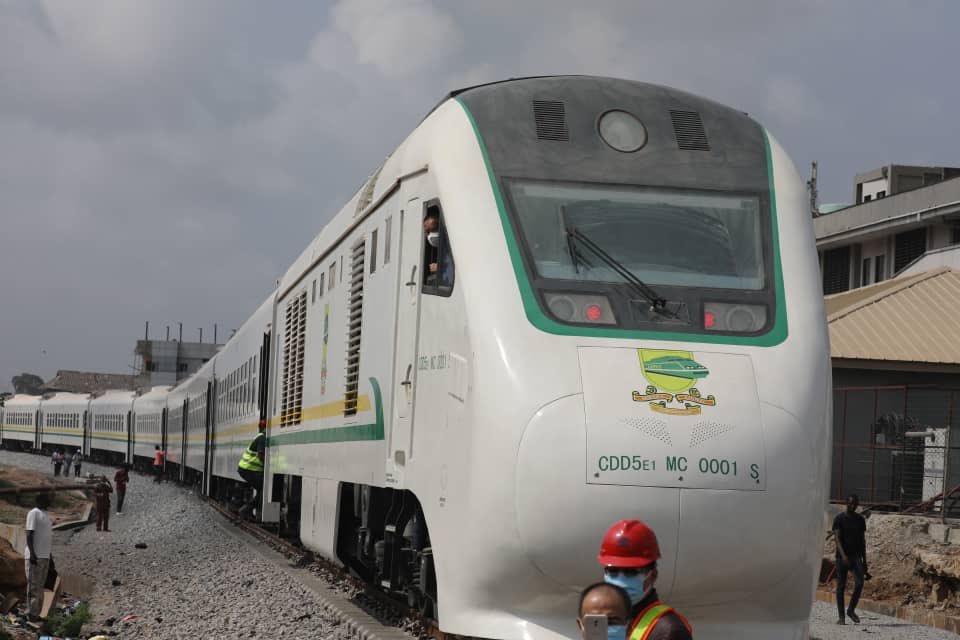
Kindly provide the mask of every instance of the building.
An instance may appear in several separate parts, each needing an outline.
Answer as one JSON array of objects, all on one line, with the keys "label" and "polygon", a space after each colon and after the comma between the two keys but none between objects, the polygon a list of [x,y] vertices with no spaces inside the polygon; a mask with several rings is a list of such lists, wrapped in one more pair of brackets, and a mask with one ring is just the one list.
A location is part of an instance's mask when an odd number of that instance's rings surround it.
[{"label": "building", "polygon": [[[825,297],[830,337],[833,381],[833,442],[831,498],[840,502],[850,493],[857,493],[864,503],[892,509],[940,509],[933,499],[943,491],[960,485],[960,324],[955,320],[960,314],[960,272],[944,266]],[[951,515],[960,515],[960,503],[945,507]]]},{"label": "building", "polygon": [[56,375],[44,384],[42,388],[44,393],[64,392],[97,394],[109,390],[136,390],[146,385],[149,379],[138,375],[116,374],[76,371],[72,370],[58,370]]},{"label": "building", "polygon": [[905,273],[915,273],[960,262],[960,200],[960,169],[949,167],[917,167],[891,165],[857,176],[855,190],[856,204],[814,217],[814,228],[819,255],[824,293],[829,295],[887,280]]},{"label": "building", "polygon": [[856,176],[855,197],[854,203],[859,204],[935,184],[956,177],[960,177],[960,168],[950,167],[935,167],[896,165],[888,165]]},{"label": "building", "polygon": [[148,381],[146,386],[173,385],[190,376],[214,356],[222,345],[212,343],[190,342],[182,342],[175,340],[145,340],[137,340],[135,353],[139,361],[138,368]]}]

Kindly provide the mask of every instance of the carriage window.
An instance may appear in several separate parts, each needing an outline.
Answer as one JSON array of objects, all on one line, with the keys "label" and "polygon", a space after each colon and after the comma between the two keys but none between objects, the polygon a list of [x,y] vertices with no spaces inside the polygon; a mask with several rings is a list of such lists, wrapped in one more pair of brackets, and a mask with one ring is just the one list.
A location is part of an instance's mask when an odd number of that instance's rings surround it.
[{"label": "carriage window", "polygon": [[376,263],[378,244],[378,229],[374,229],[371,233],[370,263],[369,271],[371,275],[376,272]]},{"label": "carriage window", "polygon": [[423,221],[424,244],[423,267],[423,283],[422,290],[424,294],[444,296],[450,296],[454,285],[455,275],[455,266],[439,203],[434,202],[427,205]]}]

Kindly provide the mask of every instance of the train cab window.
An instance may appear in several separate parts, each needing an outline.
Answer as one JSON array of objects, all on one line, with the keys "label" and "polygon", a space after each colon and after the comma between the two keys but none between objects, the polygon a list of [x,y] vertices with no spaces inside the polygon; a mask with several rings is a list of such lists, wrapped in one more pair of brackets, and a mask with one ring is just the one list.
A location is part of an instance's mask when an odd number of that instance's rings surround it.
[{"label": "train cab window", "polygon": [[447,236],[440,205],[435,202],[427,205],[423,221],[424,245],[423,265],[422,269],[423,277],[422,290],[424,294],[447,296],[451,295],[455,278],[455,266],[453,256]]}]

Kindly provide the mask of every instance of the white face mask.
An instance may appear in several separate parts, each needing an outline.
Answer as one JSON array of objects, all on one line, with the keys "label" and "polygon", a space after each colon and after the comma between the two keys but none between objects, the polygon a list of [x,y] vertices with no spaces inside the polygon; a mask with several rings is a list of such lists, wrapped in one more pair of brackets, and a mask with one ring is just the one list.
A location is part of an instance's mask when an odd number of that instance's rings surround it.
[{"label": "white face mask", "polygon": [[429,232],[426,236],[427,241],[430,245],[434,247],[438,247],[440,242],[440,236],[439,232]]}]

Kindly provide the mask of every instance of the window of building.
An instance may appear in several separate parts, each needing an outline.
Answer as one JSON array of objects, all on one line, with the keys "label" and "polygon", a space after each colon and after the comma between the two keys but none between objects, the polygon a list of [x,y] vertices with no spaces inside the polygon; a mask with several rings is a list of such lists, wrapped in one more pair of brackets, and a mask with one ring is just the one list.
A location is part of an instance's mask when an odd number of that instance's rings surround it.
[{"label": "window of building", "polygon": [[376,272],[378,233],[378,229],[374,229],[371,233],[370,247],[370,263],[369,272],[371,275]]},{"label": "window of building", "polygon": [[331,291],[334,289],[334,285],[336,280],[336,261],[330,265],[329,270],[329,279],[328,290]]},{"label": "window of building", "polygon": [[325,273],[321,273],[320,276],[319,292],[319,296],[322,297],[324,293],[325,279]]},{"label": "window of building", "polygon": [[392,216],[386,218],[385,228],[384,251],[384,258],[383,265],[389,264],[391,255],[392,218]]},{"label": "window of building", "polygon": [[863,199],[864,202],[868,202],[871,201],[872,197],[871,195],[865,195]]},{"label": "window of building", "polygon": [[911,262],[925,253],[927,246],[927,228],[920,228],[896,234],[894,242],[895,246],[893,272],[897,273]]},{"label": "window of building", "polygon": [[880,199],[885,197],[886,195],[886,191],[884,190],[882,190],[876,193],[876,199]]},{"label": "window of building", "polygon": [[825,295],[842,292],[849,289],[850,271],[850,247],[846,246],[825,251],[823,261],[823,291]]},{"label": "window of building", "polygon": [[874,258],[874,282],[881,282],[886,279],[885,266],[885,255],[879,255]]},{"label": "window of building", "polygon": [[951,235],[950,244],[960,244],[960,225],[954,225],[951,229]]},{"label": "window of building", "polygon": [[443,218],[442,211],[439,203],[434,202],[427,205],[423,221],[423,226],[425,235],[422,274],[423,278],[422,290],[424,294],[444,296],[451,295],[455,279],[455,265]]},{"label": "window of building", "polygon": [[317,289],[317,281],[315,278],[312,282],[311,293],[311,304],[315,303],[316,299]]}]

